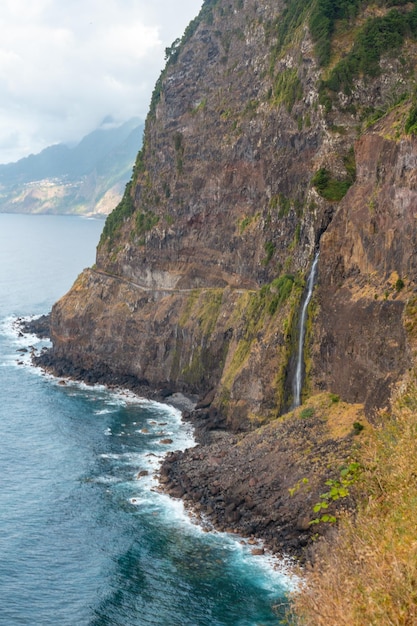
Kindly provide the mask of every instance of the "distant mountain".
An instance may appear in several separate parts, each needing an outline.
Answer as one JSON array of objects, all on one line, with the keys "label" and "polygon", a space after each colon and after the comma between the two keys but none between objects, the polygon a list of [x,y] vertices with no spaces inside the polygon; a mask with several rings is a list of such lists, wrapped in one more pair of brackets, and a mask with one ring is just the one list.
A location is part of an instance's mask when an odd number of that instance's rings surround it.
[{"label": "distant mountain", "polygon": [[0,165],[0,212],[107,215],[116,205],[122,196],[125,185],[131,175],[135,158],[142,141],[143,123],[136,117],[121,125],[106,124],[84,137],[75,147],[59,144],[48,147],[38,154],[25,157],[14,163]]}]

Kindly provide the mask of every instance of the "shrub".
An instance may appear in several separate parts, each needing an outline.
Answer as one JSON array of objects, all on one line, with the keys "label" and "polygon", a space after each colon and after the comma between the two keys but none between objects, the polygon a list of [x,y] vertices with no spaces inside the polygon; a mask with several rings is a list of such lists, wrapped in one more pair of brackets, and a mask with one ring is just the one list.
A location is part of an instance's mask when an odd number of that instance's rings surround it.
[{"label": "shrub", "polygon": [[[406,36],[417,37],[417,4],[412,11],[404,12],[393,9],[385,15],[368,19],[358,32],[351,50],[346,57],[342,58],[332,70],[328,79],[321,84],[321,91],[327,89],[334,92],[343,91],[348,95],[353,87],[353,81],[361,74],[371,76],[377,76],[380,72],[380,61],[381,55],[397,51],[402,46]],[[325,4],[328,0],[322,0]]]},{"label": "shrub", "polygon": [[100,240],[99,245],[103,245],[107,240],[108,247],[110,248],[120,229],[125,220],[129,218],[134,213],[135,207],[131,193],[132,185],[132,180],[126,185],[124,194],[121,201],[111,213],[107,216]]},{"label": "shrub", "polygon": [[159,217],[149,210],[145,212],[138,212],[136,216],[135,223],[135,233],[140,236],[151,230],[159,221]]},{"label": "shrub", "polygon": [[405,132],[408,134],[413,134],[413,135],[417,134],[417,93],[415,93],[413,98],[413,102],[406,121],[405,124]]},{"label": "shrub", "polygon": [[265,242],[264,247],[266,255],[262,262],[263,265],[267,265],[270,261],[272,258],[275,251],[275,247],[273,243],[274,242],[269,241]]},{"label": "shrub", "polygon": [[329,201],[340,201],[345,195],[350,187],[356,179],[356,163],[353,148],[351,148],[343,160],[346,170],[346,177],[342,179],[334,177],[328,169],[323,167],[318,170],[311,180],[311,183],[322,197]]},{"label": "shrub", "polygon": [[403,289],[405,285],[403,280],[400,278],[398,278],[395,284],[395,288],[397,292]]},{"label": "shrub", "polygon": [[272,298],[268,306],[268,310],[271,315],[273,315],[282,303],[283,303],[287,300],[291,293],[294,283],[294,275],[286,274],[274,280],[271,285]]},{"label": "shrub", "polygon": [[278,74],[276,78],[273,91],[274,99],[277,104],[283,103],[290,113],[295,103],[301,99],[303,95],[302,85],[298,76],[298,72],[296,68],[292,68],[290,69],[286,69]]},{"label": "shrub", "polygon": [[331,46],[331,40],[334,30],[336,20],[353,18],[357,13],[359,8],[363,0],[318,0],[313,6],[309,24],[312,37],[315,42],[315,52],[320,65],[327,65],[330,60]]},{"label": "shrub", "polygon": [[320,168],[316,174],[313,177],[311,181],[312,185],[316,188],[317,192],[324,198],[329,201],[339,201],[344,197],[352,183],[347,179],[342,180],[332,177],[330,172],[325,168]]}]

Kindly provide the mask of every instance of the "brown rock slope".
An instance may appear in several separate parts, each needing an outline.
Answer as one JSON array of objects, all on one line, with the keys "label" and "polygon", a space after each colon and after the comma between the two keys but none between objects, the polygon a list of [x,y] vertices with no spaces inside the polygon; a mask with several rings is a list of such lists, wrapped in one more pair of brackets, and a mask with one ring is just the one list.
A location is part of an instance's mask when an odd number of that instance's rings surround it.
[{"label": "brown rock slope", "polygon": [[389,136],[390,130],[401,123],[401,109],[389,115],[355,143],[357,174],[356,182],[342,201],[330,226],[321,241],[319,311],[316,324],[317,336],[314,345],[314,376],[317,387],[330,388],[349,401],[363,401],[368,409],[385,406],[393,390],[393,384],[401,379],[412,361],[403,321],[404,307],[415,287],[416,273],[416,234],[417,200],[416,173],[417,143],[414,138],[395,139]]},{"label": "brown rock slope", "polygon": [[[404,131],[416,108],[411,94],[415,83],[414,4],[394,6],[383,2],[376,13],[366,1],[342,22],[336,20],[331,34],[331,55],[320,67],[310,17],[319,3],[206,0],[199,17],[190,24],[180,44],[172,46],[170,59],[155,88],[145,131],[144,142],[123,200],[108,218],[98,250],[96,266],[82,273],[69,293],[53,307],[51,317],[52,351],[42,359],[60,371],[100,380],[137,383],[166,392],[178,390],[206,397],[203,414],[209,426],[243,432],[276,418],[291,406],[297,322],[307,272],[315,250],[320,247],[318,282],[310,309],[304,353],[305,366],[304,401],[314,392],[332,392],[349,402],[365,404],[367,418],[388,402],[393,391],[413,362],[409,332],[415,325],[405,309],[416,285],[416,138]],[[409,19],[394,54],[384,48],[375,67],[363,62],[361,71],[350,69],[349,84],[334,86],[343,74],[338,63],[351,59],[363,29],[390,18],[393,9],[398,23]],[[279,438],[291,441],[288,454],[305,445],[284,428]],[[281,458],[281,449],[270,447],[268,459]],[[262,468],[254,474],[265,476]]]},{"label": "brown rock slope", "polygon": [[[173,497],[183,497],[190,508],[207,517],[218,528],[232,532],[237,531],[245,536],[262,538],[268,547],[275,551],[300,556],[319,527],[311,521],[321,515],[314,512],[314,507],[320,499],[320,495],[328,490],[324,482],[337,476],[341,467],[348,467],[356,437],[355,424],[364,424],[363,406],[359,405],[345,405],[335,395],[319,394],[305,406],[242,437],[231,436],[224,433],[208,446],[198,446],[188,451],[169,453],[161,469],[161,483]],[[327,515],[335,514],[341,502],[333,502],[326,511]],[[353,503],[344,498],[343,507]]]}]

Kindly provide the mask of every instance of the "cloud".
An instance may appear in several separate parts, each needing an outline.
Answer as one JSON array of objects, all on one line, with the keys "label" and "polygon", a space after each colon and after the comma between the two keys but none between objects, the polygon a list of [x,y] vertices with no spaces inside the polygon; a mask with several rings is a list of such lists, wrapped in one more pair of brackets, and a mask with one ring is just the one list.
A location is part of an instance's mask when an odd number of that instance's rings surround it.
[{"label": "cloud", "polygon": [[0,162],[10,162],[57,142],[76,141],[99,125],[102,119],[109,114],[122,121],[133,116],[146,117],[153,86],[163,66],[165,47],[182,34],[187,24],[199,11],[203,0],[183,0],[179,3],[168,0],[65,0],[2,0],[0,7],[0,144]]}]

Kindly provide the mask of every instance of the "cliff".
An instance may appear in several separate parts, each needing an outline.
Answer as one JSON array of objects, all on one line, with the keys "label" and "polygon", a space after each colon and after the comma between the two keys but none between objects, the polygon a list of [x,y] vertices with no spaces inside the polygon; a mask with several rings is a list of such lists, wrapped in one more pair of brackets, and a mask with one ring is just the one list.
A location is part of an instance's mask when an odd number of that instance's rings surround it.
[{"label": "cliff", "polygon": [[[417,142],[414,137],[417,12],[415,2],[351,2],[327,4],[323,2],[258,2],[254,0],[205,0],[200,14],[169,51],[169,60],[155,88],[145,130],[144,141],[123,199],[107,220],[97,252],[97,264],[80,275],[69,293],[53,307],[51,318],[52,352],[43,359],[58,370],[100,380],[129,380],[167,394],[176,390],[201,396],[199,414],[206,427],[241,433],[269,423],[281,424],[275,438],[287,441],[287,460],[303,449],[311,467],[317,455],[316,438],[327,441],[311,498],[318,497],[326,478],[338,472],[342,457],[348,460],[358,416],[345,404],[342,434],[334,432],[322,411],[314,408],[314,394],[331,393],[328,397],[365,407],[360,422],[374,421],[378,409],[388,406],[394,393],[414,365],[413,306],[416,272],[416,174]],[[313,434],[306,441],[282,415],[291,408],[299,312],[307,274],[315,251],[320,250],[318,276],[307,325],[302,399],[313,407],[302,419],[313,418]],[[193,460],[185,458],[182,475],[177,458],[168,474],[173,489],[181,483],[181,491],[194,490],[191,498],[211,507],[206,497],[183,479]],[[267,486],[283,495],[307,473],[308,463],[275,486]],[[307,508],[288,514],[293,524],[308,514]],[[268,453],[277,458],[281,451],[268,444]],[[200,482],[207,479],[207,471],[201,468]]]}]

